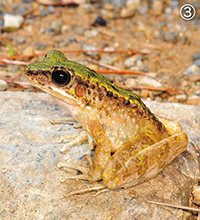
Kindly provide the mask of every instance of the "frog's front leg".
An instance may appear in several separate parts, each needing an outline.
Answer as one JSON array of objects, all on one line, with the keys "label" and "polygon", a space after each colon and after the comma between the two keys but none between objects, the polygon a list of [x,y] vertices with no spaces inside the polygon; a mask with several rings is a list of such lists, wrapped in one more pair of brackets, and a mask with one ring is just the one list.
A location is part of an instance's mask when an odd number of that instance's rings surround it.
[{"label": "frog's front leg", "polygon": [[87,122],[87,129],[88,129],[96,144],[96,146],[94,158],[92,163],[89,158],[87,158],[90,166],[90,168],[81,167],[81,166],[74,165],[63,163],[58,163],[58,167],[61,168],[67,168],[77,170],[81,172],[82,174],[74,176],[69,176],[63,177],[61,181],[64,182],[65,180],[72,179],[82,179],[86,180],[86,179],[91,182],[94,182],[102,179],[102,175],[107,163],[110,159],[111,149],[111,145],[110,141],[105,132],[101,124],[97,118],[95,117],[90,117]]},{"label": "frog's front leg", "polygon": [[168,164],[176,157],[182,152],[184,151],[188,142],[186,133],[178,133],[164,139],[159,142],[152,145],[146,146],[145,145],[135,148],[134,144],[138,141],[142,144],[141,140],[146,138],[145,133],[144,135],[140,135],[130,142],[125,144],[116,151],[109,161],[103,174],[103,180],[105,185],[109,188],[116,189],[116,188],[127,187],[133,186],[154,177]]}]

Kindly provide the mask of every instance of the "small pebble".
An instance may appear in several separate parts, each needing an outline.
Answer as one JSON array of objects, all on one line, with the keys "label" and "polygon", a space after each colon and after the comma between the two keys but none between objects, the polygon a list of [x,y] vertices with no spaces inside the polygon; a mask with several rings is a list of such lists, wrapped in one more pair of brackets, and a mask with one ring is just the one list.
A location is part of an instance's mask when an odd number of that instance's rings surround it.
[{"label": "small pebble", "polygon": [[51,5],[48,7],[48,10],[51,15],[52,14],[55,12],[55,7]]},{"label": "small pebble", "polygon": [[164,13],[168,15],[170,15],[172,13],[172,9],[170,7],[166,7],[168,8],[165,8]]},{"label": "small pebble", "polygon": [[137,84],[136,79],[132,77],[133,78],[127,78],[125,82],[125,86],[126,85],[131,87],[132,86],[137,86]]},{"label": "small pebble", "polygon": [[23,3],[30,3],[34,1],[35,0],[22,0]]},{"label": "small pebble", "polygon": [[154,0],[153,2],[152,9],[154,13],[154,15],[158,15],[162,14],[163,10],[163,1],[158,0]]},{"label": "small pebble", "polygon": [[3,77],[10,77],[8,78],[17,77],[13,74],[15,73],[11,71],[6,72],[8,71],[1,70],[3,71],[0,70],[0,76]]},{"label": "small pebble", "polygon": [[194,64],[196,64],[199,68],[200,66],[200,59],[196,59],[194,62]]},{"label": "small pebble", "polygon": [[179,43],[184,44],[189,44],[190,42],[189,38],[185,35],[181,33],[179,35],[179,40],[178,38]]},{"label": "small pebble", "polygon": [[42,49],[46,48],[47,45],[44,43],[38,43],[37,47],[39,48],[37,49]]},{"label": "small pebble", "polygon": [[34,54],[34,47],[32,46],[26,46],[23,51],[23,55],[25,55]]},{"label": "small pebble", "polygon": [[108,65],[113,65],[115,61],[115,59],[114,58],[110,56],[107,56],[101,59],[102,64],[103,63],[110,64]]},{"label": "small pebble", "polygon": [[200,186],[199,185],[197,186],[195,185],[194,184],[192,193],[193,197],[193,203],[194,203],[199,206],[200,204]]},{"label": "small pebble", "polygon": [[49,11],[43,10],[41,13],[41,14],[43,17],[47,16],[48,12]]},{"label": "small pebble", "polygon": [[197,60],[200,59],[200,54],[195,55],[193,56],[193,60]]},{"label": "small pebble", "polygon": [[43,33],[48,33],[46,34],[54,33],[54,30],[51,28],[46,28],[41,30],[40,28],[40,32]]},{"label": "small pebble", "polygon": [[26,11],[26,7],[25,9],[24,5],[20,4],[16,4],[18,5],[14,6],[14,13],[12,14],[17,15],[22,15],[22,17],[24,13],[25,15]]},{"label": "small pebble", "polygon": [[57,21],[53,21],[51,24],[51,28],[54,32],[54,35],[58,35],[61,34],[62,26],[63,26],[63,22],[60,20],[55,20]]},{"label": "small pebble", "polygon": [[96,26],[94,27],[99,26],[106,26],[107,24],[106,20],[104,19],[100,16],[98,16],[95,20],[93,24],[93,26]]},{"label": "small pebble", "polygon": [[165,27],[166,27],[167,23],[166,21],[160,21],[158,22],[153,26],[160,28]]},{"label": "small pebble", "polygon": [[19,29],[24,21],[24,18],[22,16],[18,15],[5,14],[4,17],[4,29],[7,31],[13,31]]},{"label": "small pebble", "polygon": [[185,75],[189,77],[191,77],[195,75],[200,74],[200,68],[196,65],[194,64],[190,66],[182,73]]},{"label": "small pebble", "polygon": [[17,42],[20,44],[24,44],[26,42],[26,38],[22,38],[24,37],[17,39]]},{"label": "small pebble", "polygon": [[196,90],[198,91],[195,91],[194,95],[199,96],[200,96],[200,90]]},{"label": "small pebble", "polygon": [[124,6],[125,2],[126,1],[120,0],[106,0],[106,3],[110,3],[111,4],[116,8],[120,8]]},{"label": "small pebble", "polygon": [[185,101],[187,98],[186,94],[179,94],[175,96],[176,99],[181,102]]},{"label": "small pebble", "polygon": [[86,30],[84,34],[85,37],[89,38],[93,38],[97,36],[98,34],[99,33],[95,30]]},{"label": "small pebble", "polygon": [[116,49],[113,47],[105,47],[104,50],[107,51],[114,51]]},{"label": "small pebble", "polygon": [[139,86],[140,85],[143,86],[156,87],[154,88],[161,87],[162,87],[162,84],[154,79],[147,76],[146,76],[142,78],[138,81]]},{"label": "small pebble", "polygon": [[63,24],[61,28],[61,32],[62,34],[67,32],[69,30],[69,26],[64,24]]},{"label": "small pebble", "polygon": [[105,17],[110,20],[112,19],[116,19],[117,18],[117,14],[114,12],[110,11],[106,11],[104,14]]},{"label": "small pebble", "polygon": [[176,42],[177,44],[178,38],[178,33],[176,32],[171,32],[165,31],[163,34],[163,40],[167,42],[175,44]]},{"label": "small pebble", "polygon": [[73,26],[72,28],[75,33],[79,35],[84,35],[85,29],[86,28],[79,26],[81,27]]},{"label": "small pebble", "polygon": [[124,63],[125,67],[128,68],[135,66],[137,61],[141,60],[142,56],[140,55],[134,55],[130,57],[125,60]]},{"label": "small pebble", "polygon": [[[84,44],[82,48],[82,49],[87,51],[90,50],[95,50],[93,51],[97,50],[97,47],[90,45],[88,45]],[[97,53],[95,52],[85,52],[88,54],[94,58],[95,58],[95,59],[99,57]]]},{"label": "small pebble", "polygon": [[6,82],[0,79],[0,91],[3,91],[7,89],[8,85]]},{"label": "small pebble", "polygon": [[130,7],[126,7],[122,8],[122,9],[120,13],[121,18],[129,18],[134,16],[136,11],[134,8]]},{"label": "small pebble", "polygon": [[139,69],[140,71],[147,72],[148,70],[147,66],[141,61],[143,60],[138,60],[136,63],[136,65]]},{"label": "small pebble", "polygon": [[3,21],[4,20],[0,19],[0,28],[4,27],[3,26]]},{"label": "small pebble", "polygon": [[130,7],[135,6],[136,7],[140,5],[141,4],[141,0],[127,0],[126,2],[126,6],[129,6],[127,7],[132,6]]},{"label": "small pebble", "polygon": [[109,11],[113,11],[114,9],[114,5],[112,4],[107,3],[104,5],[104,9]]},{"label": "small pebble", "polygon": [[138,7],[137,6],[137,11],[142,15],[144,16],[145,14],[145,12],[146,14],[148,10],[148,6],[146,5],[142,5]]},{"label": "small pebble", "polygon": [[67,39],[69,43],[76,42],[77,43],[78,42],[77,39],[72,36],[68,36]]}]

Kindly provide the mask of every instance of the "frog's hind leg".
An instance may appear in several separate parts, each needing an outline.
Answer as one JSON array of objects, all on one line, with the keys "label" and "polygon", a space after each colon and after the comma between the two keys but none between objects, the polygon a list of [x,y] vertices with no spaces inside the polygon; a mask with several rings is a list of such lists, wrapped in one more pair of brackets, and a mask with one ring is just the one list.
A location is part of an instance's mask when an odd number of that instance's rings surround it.
[{"label": "frog's hind leg", "polygon": [[[145,146],[141,146],[138,151],[138,146],[136,147],[130,144],[130,143],[119,148],[117,152],[113,155],[110,161],[109,161],[103,174],[103,179],[106,186],[113,189],[117,188],[134,186],[140,183],[148,180],[154,177],[163,170],[163,168],[182,152],[185,150],[188,142],[187,135],[184,133],[177,133],[156,143]],[[142,141],[146,137],[140,135],[136,138],[142,145]]]}]

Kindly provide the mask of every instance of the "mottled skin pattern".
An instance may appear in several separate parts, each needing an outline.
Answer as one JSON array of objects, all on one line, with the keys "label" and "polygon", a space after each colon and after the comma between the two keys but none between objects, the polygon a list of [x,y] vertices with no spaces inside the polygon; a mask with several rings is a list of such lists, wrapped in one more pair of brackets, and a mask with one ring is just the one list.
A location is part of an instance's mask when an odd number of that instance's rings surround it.
[{"label": "mottled skin pattern", "polygon": [[[31,64],[27,68],[25,73],[27,78],[43,90],[49,93],[68,109],[71,113],[81,124],[94,140],[97,146],[95,150],[95,154],[92,167],[88,175],[88,180],[92,182],[103,179],[104,184],[109,188],[116,188],[132,186],[149,179],[155,176],[180,153],[184,151],[187,145],[187,135],[182,132],[181,126],[177,123],[169,121],[160,117],[156,117],[145,105],[141,100],[138,95],[117,86],[112,83],[102,75],[78,63],[69,60],[59,51],[53,50],[47,54],[43,61]],[[67,83],[58,86],[53,77],[57,74],[67,74]]]}]

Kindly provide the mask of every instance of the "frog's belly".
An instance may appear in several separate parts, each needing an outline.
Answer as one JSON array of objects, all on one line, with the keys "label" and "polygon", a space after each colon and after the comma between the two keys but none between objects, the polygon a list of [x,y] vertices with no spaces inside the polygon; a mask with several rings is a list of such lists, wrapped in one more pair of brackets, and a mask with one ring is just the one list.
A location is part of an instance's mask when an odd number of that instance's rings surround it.
[{"label": "frog's belly", "polygon": [[102,125],[103,128],[110,140],[112,145],[112,151],[114,152],[122,145],[134,137],[139,134],[139,127],[136,122],[135,124],[135,119],[125,118],[115,116],[117,115],[113,115],[111,116],[106,118],[102,117],[99,117],[99,120]]}]

